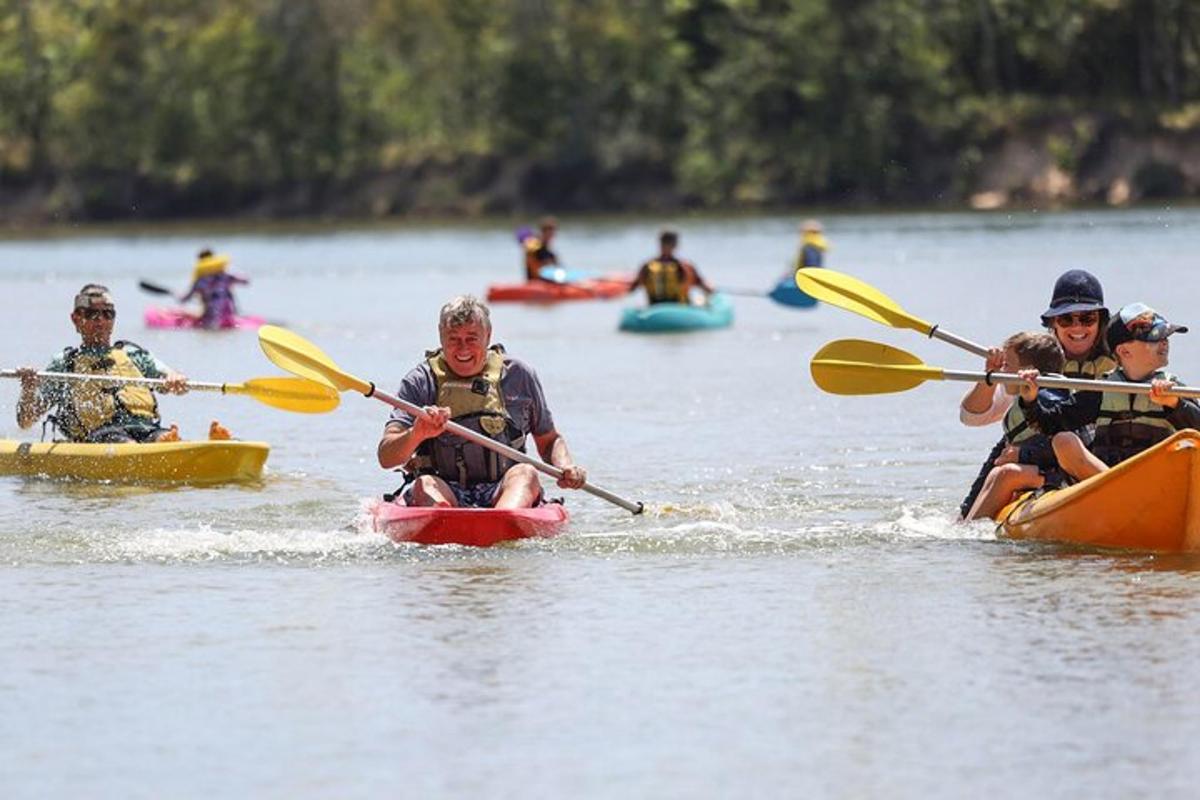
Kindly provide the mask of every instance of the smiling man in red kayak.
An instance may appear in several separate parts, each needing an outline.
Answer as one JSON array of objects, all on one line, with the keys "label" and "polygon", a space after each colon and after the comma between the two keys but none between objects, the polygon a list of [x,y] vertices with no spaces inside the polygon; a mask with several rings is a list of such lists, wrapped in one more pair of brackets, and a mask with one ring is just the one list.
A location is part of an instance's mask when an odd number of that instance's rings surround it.
[{"label": "smiling man in red kayak", "polygon": [[472,296],[461,296],[444,305],[439,316],[440,347],[404,377],[397,396],[424,409],[417,418],[397,408],[392,414],[378,448],[379,463],[385,468],[403,467],[410,482],[403,498],[409,505],[514,508],[535,506],[543,499],[537,472],[531,465],[516,463],[498,454],[446,431],[446,424],[451,420],[513,449],[523,450],[527,436],[532,436],[542,459],[564,471],[559,487],[578,489],[586,482],[586,470],[574,464],[564,438],[557,432],[539,380],[530,366],[505,354],[501,345],[491,345],[491,326],[488,308]]}]

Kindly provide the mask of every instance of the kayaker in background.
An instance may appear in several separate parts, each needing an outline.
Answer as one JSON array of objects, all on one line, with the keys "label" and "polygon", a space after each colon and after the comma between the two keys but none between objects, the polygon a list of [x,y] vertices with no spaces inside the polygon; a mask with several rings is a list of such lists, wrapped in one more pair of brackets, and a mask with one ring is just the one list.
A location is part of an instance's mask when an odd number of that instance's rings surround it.
[{"label": "kayaker in background", "polygon": [[825,252],[830,248],[823,234],[823,225],[815,219],[807,219],[800,225],[801,237],[801,242],[795,268],[822,267]]},{"label": "kayaker in background", "polygon": [[[156,400],[148,387],[131,384],[105,384],[99,381],[63,381],[38,378],[33,367],[16,370],[22,385],[16,409],[17,422],[21,428],[29,428],[44,414],[50,411],[49,421],[71,441],[114,443],[179,441],[178,425],[162,428]],[[148,351],[128,341],[111,342],[116,312],[110,292],[105,286],[89,282],[75,296],[71,319],[81,339],[80,345],[67,348],[49,363],[45,371],[165,379],[160,391],[181,395],[188,390],[187,379],[158,360]],[[209,439],[229,439],[231,434],[218,421],[212,421]]]},{"label": "kayaker in background", "polygon": [[659,234],[660,252],[658,256],[642,265],[629,287],[629,293],[644,288],[649,304],[668,303],[691,304],[691,288],[699,288],[708,297],[715,291],[703,278],[691,262],[680,259],[674,254],[680,240],[676,231],[664,230]]},{"label": "kayaker in background", "polygon": [[539,233],[536,237],[529,229],[522,229],[518,238],[523,250],[526,281],[547,280],[540,272],[546,267],[559,265],[558,258],[551,248],[551,244],[557,230],[557,220],[553,217],[543,217],[539,223]]},{"label": "kayaker in background", "polygon": [[[1117,366],[1109,352],[1102,332],[1109,321],[1109,310],[1105,307],[1102,285],[1095,276],[1085,270],[1067,270],[1054,283],[1050,305],[1041,316],[1042,325],[1053,333],[1062,348],[1065,358],[1062,375],[1072,378],[1095,379],[1108,373]],[[1006,392],[1003,386],[978,383],[963,397],[960,406],[960,422],[971,427],[987,426],[1002,421],[1013,406],[1015,395]],[[995,465],[997,457],[1007,445],[1007,439],[1002,437],[992,450],[960,507],[960,515],[967,516],[987,476]],[[985,371],[990,372],[1002,369],[1004,358],[1004,348],[991,348],[985,362]],[[1091,431],[1086,429],[1079,432],[1083,439],[1090,440]]]},{"label": "kayaker in background", "polygon": [[447,421],[455,422],[514,449],[523,450],[530,434],[543,460],[564,472],[557,485],[577,490],[586,482],[586,470],[574,463],[564,438],[556,429],[539,380],[532,367],[506,354],[500,345],[492,345],[489,308],[472,296],[459,296],[442,307],[439,317],[440,349],[431,352],[404,377],[397,396],[423,408],[423,413],[416,418],[397,408],[392,413],[378,447],[378,462],[386,469],[403,467],[407,479],[400,492],[407,504],[419,506],[521,508],[541,504],[543,495],[537,471],[530,465],[513,462],[488,449],[446,431]]},{"label": "kayaker in background", "polygon": [[[1028,423],[1019,407],[1011,405],[1003,420],[1005,447],[985,465],[986,471],[972,488],[972,495],[978,495],[963,516],[965,520],[991,518],[1013,499],[1016,492],[1041,488],[1056,488],[1063,484],[1063,475],[1054,456],[1050,439]],[[1024,369],[1035,369],[1042,373],[1061,373],[1065,358],[1058,341],[1051,334],[1039,332],[1021,332],[1009,337],[1002,346],[1003,358],[999,368],[1006,372],[1017,372]],[[1039,391],[1048,395],[1048,400],[1068,396],[1067,390],[1046,388]],[[1020,388],[1014,384],[1007,384],[1003,386],[1009,395],[1015,396]]]},{"label": "kayaker in background", "polygon": [[237,307],[233,292],[233,286],[249,284],[249,280],[242,276],[229,273],[227,269],[230,259],[227,255],[214,255],[213,250],[205,248],[199,252],[193,274],[191,289],[179,299],[185,303],[194,297],[199,297],[203,308],[200,320],[201,326],[208,329],[236,327]]},{"label": "kayaker in background", "polygon": [[[1022,371],[1025,382],[1020,389],[1020,407],[1028,421],[1050,435],[1055,454],[1063,469],[1076,480],[1084,480],[1132,457],[1185,428],[1200,429],[1200,403],[1166,393],[1179,379],[1165,370],[1169,362],[1169,337],[1175,333],[1187,333],[1188,327],[1172,324],[1144,303],[1134,303],[1124,307],[1113,316],[1106,329],[1106,340],[1119,365],[1105,380],[1138,383],[1151,382],[1152,389],[1149,395],[1114,392],[1075,392],[1063,398],[1049,398],[1037,390],[1038,370]],[[1095,436],[1090,445],[1079,436],[1076,430],[1095,423]]]}]

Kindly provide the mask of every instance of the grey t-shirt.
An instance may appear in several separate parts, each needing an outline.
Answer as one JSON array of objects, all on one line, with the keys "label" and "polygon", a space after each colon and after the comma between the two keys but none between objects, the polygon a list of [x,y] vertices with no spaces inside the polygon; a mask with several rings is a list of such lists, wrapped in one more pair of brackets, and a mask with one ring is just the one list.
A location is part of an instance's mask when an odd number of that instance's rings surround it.
[{"label": "grey t-shirt", "polygon": [[[547,405],[540,381],[532,368],[520,360],[505,355],[500,386],[507,412],[523,433],[539,436],[555,430],[553,418]],[[423,361],[409,372],[402,380],[397,397],[420,406],[436,405],[437,396],[436,383],[432,372],[427,362]],[[394,409],[388,423],[396,422],[407,428],[413,426],[413,416],[400,409]]]}]

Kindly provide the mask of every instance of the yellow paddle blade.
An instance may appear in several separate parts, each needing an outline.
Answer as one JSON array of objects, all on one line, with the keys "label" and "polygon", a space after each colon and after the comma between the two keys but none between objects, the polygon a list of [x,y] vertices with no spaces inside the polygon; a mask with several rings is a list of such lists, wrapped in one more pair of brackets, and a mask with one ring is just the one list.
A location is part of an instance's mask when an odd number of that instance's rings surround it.
[{"label": "yellow paddle blade", "polygon": [[326,413],[335,409],[340,403],[340,394],[331,385],[302,378],[286,377],[263,377],[249,380],[240,384],[227,384],[224,388],[227,393],[248,395],[268,406],[299,413]]},{"label": "yellow paddle blade", "polygon": [[279,326],[267,325],[260,328],[258,333],[260,346],[268,359],[281,368],[298,376],[329,385],[340,391],[354,390],[367,395],[374,389],[371,384],[341,371],[329,357],[315,345],[298,335]]},{"label": "yellow paddle blade", "polygon": [[805,267],[796,271],[795,282],[801,290],[820,301],[837,306],[890,327],[914,329],[928,336],[933,328],[931,324],[908,313],[886,295],[870,285],[850,276],[830,269]]},{"label": "yellow paddle blade", "polygon": [[901,392],[915,387],[928,380],[943,380],[943,371],[939,368],[925,365],[919,358],[905,351],[879,343],[863,340],[838,340],[827,344],[816,353],[811,362],[811,374],[816,385],[826,392],[842,395],[862,395]]}]

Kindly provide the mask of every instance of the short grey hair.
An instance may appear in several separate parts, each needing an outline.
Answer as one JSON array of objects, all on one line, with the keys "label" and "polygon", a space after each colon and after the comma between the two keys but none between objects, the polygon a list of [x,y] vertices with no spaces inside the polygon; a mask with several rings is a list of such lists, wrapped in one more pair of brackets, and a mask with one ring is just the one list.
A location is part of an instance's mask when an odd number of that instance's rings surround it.
[{"label": "short grey hair", "polygon": [[442,307],[439,316],[439,331],[445,331],[460,326],[477,322],[481,324],[486,330],[491,330],[490,314],[488,307],[474,296],[470,295],[464,295],[453,298]]}]

